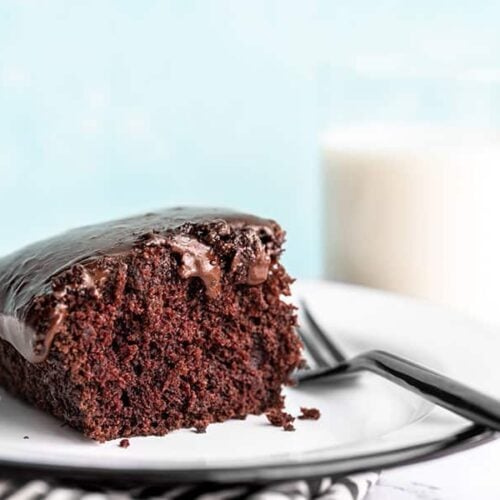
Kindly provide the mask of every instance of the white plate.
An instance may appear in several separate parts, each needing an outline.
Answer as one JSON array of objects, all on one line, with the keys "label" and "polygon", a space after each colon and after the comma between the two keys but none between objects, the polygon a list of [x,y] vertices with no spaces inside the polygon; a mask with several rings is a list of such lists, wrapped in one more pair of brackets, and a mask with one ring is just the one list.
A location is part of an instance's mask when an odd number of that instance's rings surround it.
[{"label": "white plate", "polygon": [[[233,421],[209,426],[207,434],[196,434],[189,430],[176,431],[164,437],[132,438],[128,449],[119,448],[117,441],[98,444],[84,438],[54,419],[13,398],[0,388],[0,467],[24,471],[42,471],[46,473],[143,479],[243,481],[343,473],[390,466],[429,458],[489,440],[494,434],[429,404],[417,396],[373,375],[368,374],[335,384],[321,383],[286,390],[288,411],[297,416],[300,406],[319,408],[323,414],[319,421],[296,421],[296,432],[285,432],[269,425],[264,417],[250,417],[245,421]],[[385,349],[412,359],[495,395],[500,387],[500,372],[497,359],[500,352],[500,334],[492,329],[432,305],[362,288],[323,282],[305,282],[295,285],[295,295],[306,299],[316,317],[349,355],[373,348]]]}]

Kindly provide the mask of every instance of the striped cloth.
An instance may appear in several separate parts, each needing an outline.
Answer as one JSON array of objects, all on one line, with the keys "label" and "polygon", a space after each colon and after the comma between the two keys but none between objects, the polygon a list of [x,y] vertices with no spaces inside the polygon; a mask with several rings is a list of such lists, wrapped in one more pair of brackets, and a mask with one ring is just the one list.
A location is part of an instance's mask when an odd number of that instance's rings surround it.
[{"label": "striped cloth", "polygon": [[365,473],[350,476],[340,479],[325,478],[317,480],[303,480],[265,485],[243,485],[223,486],[219,484],[203,484],[195,485],[181,484],[165,486],[146,486],[123,489],[88,483],[62,483],[51,480],[16,480],[0,479],[0,500],[120,500],[143,499],[174,500],[310,500],[362,500],[378,479],[378,473]]}]

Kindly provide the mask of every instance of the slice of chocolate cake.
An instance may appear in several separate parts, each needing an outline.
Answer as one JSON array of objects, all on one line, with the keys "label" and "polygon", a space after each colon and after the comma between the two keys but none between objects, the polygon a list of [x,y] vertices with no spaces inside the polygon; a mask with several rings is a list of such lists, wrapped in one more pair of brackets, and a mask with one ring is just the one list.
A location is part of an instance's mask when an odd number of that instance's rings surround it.
[{"label": "slice of chocolate cake", "polygon": [[282,405],[281,387],[288,382],[291,371],[300,364],[300,344],[294,333],[294,308],[281,300],[289,291],[291,280],[279,261],[285,234],[276,222],[247,215],[214,209],[175,208],[142,216],[77,229],[30,246],[0,260],[0,384],[13,393],[61,419],[91,438],[101,441],[138,435],[160,435],[179,428],[203,429],[210,423],[266,412]]}]

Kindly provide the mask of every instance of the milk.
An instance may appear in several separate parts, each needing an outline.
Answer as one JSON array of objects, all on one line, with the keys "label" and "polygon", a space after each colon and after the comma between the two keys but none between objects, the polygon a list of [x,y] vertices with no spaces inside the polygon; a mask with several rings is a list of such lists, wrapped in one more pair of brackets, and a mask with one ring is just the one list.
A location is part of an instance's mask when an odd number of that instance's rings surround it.
[{"label": "milk", "polygon": [[500,323],[500,135],[496,132],[439,128],[371,126],[333,131],[325,136],[323,143],[325,275],[329,278],[412,295],[452,306],[489,321]]}]

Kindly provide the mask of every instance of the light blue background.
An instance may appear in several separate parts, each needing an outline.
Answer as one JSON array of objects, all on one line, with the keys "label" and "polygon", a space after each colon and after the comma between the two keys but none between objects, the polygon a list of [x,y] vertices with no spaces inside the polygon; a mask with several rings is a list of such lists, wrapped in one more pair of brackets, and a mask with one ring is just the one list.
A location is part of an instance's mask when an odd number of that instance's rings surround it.
[{"label": "light blue background", "polygon": [[321,270],[319,136],[328,126],[377,119],[440,120],[498,126],[499,36],[500,2],[429,1],[415,2],[389,1],[207,0],[149,1],[0,1],[0,200],[1,228],[0,255],[21,245],[75,225],[94,222],[169,205],[193,203],[234,207],[277,218],[289,232],[286,260],[293,275],[315,277]]}]

